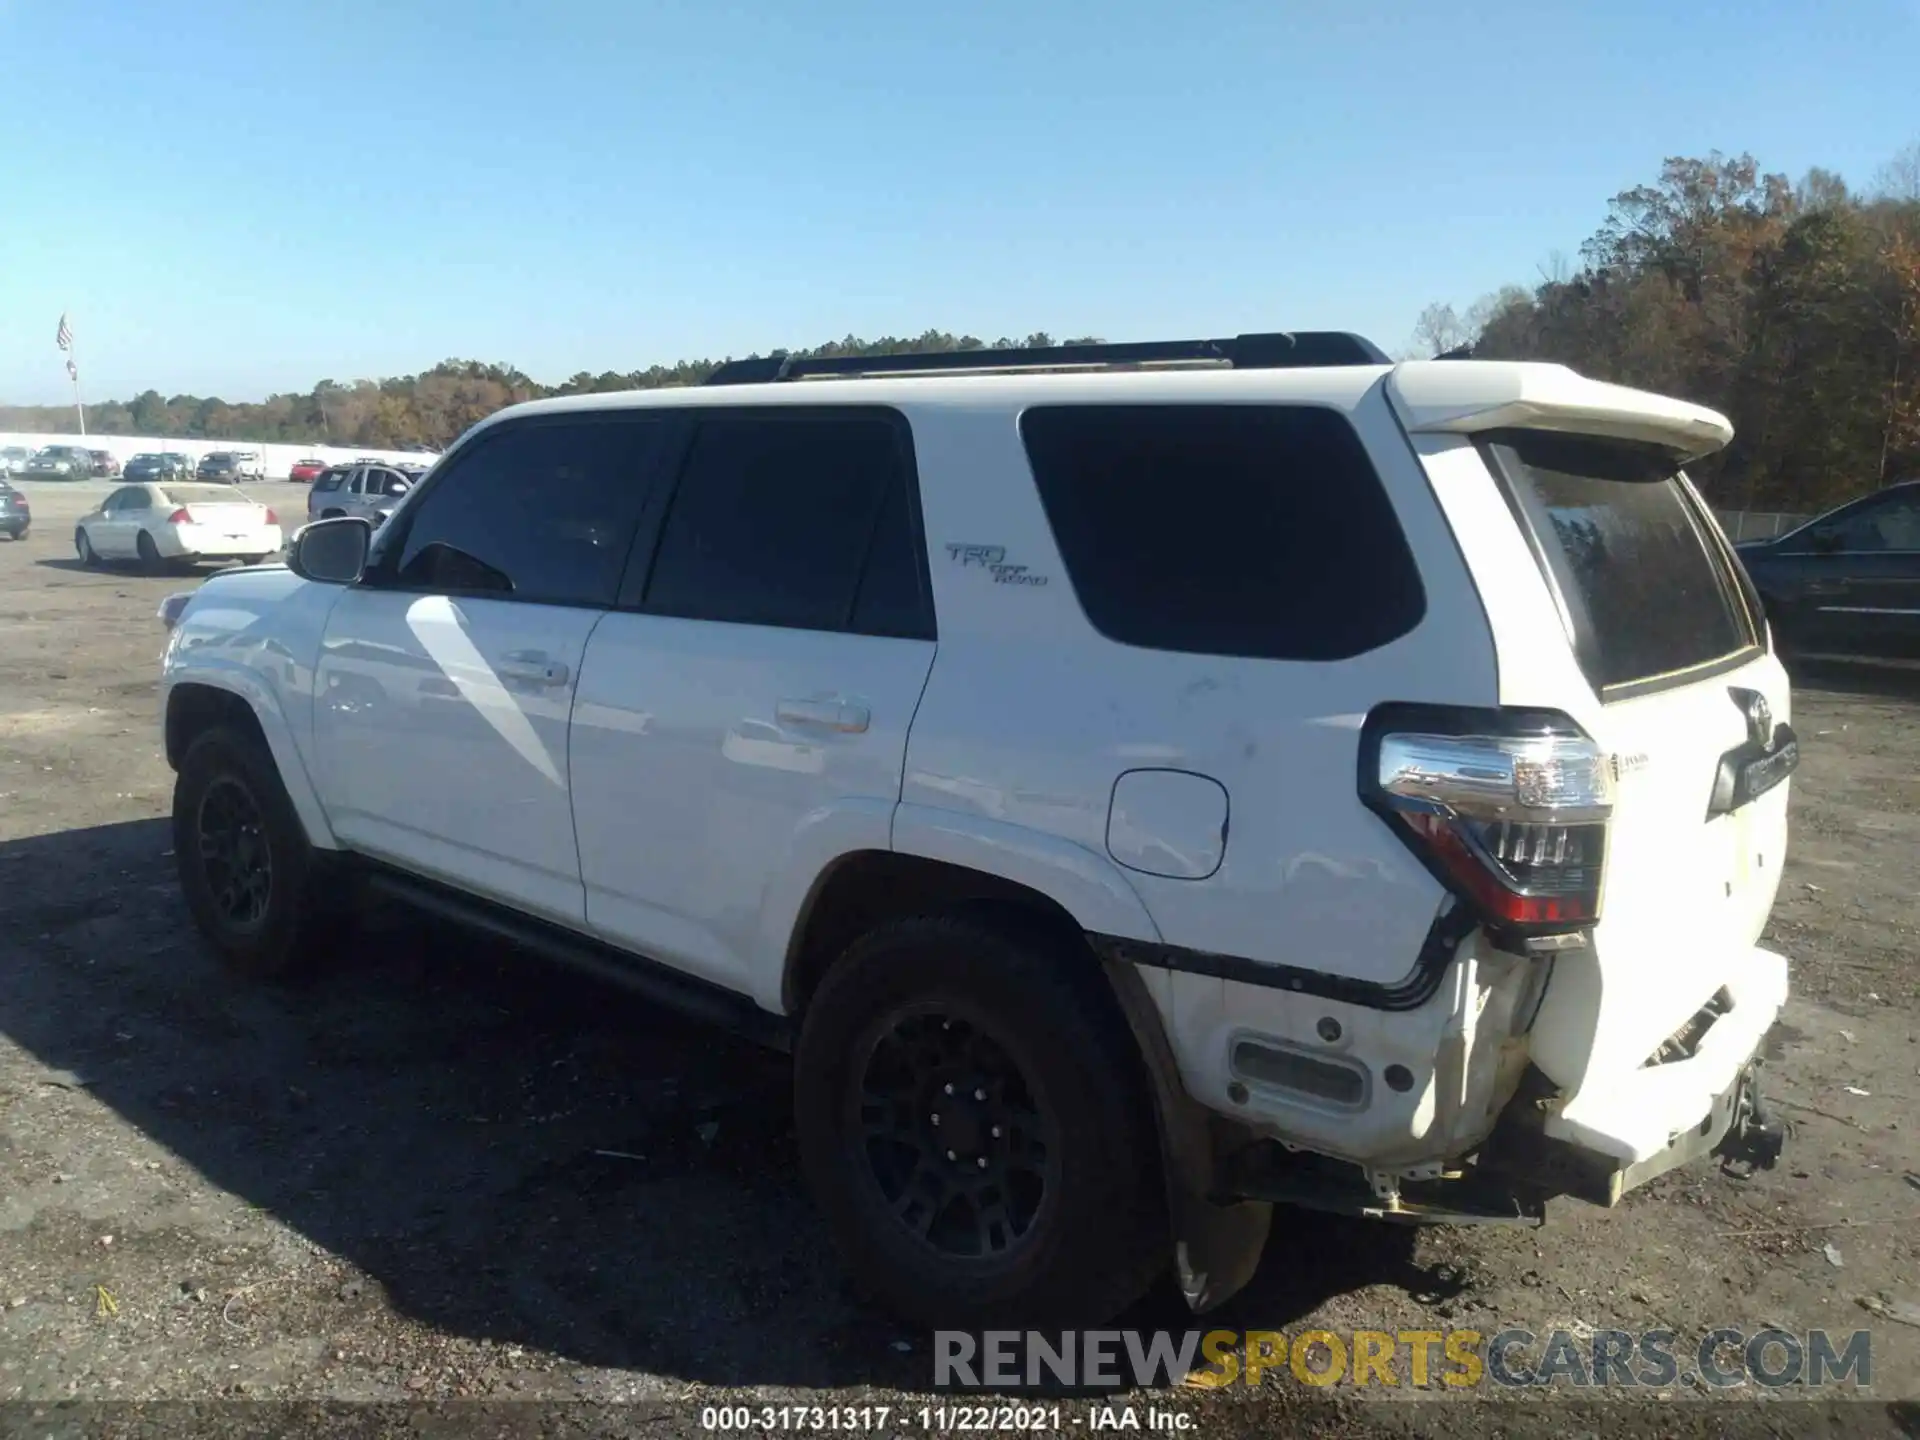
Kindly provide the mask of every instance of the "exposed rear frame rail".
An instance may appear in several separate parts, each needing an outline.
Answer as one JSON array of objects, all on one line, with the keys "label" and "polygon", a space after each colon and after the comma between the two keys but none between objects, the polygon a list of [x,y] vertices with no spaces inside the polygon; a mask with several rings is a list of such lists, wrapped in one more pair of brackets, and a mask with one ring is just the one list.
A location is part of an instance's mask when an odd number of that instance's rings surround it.
[{"label": "exposed rear frame rail", "polygon": [[988,373],[1158,365],[1210,365],[1241,369],[1271,369],[1392,364],[1390,357],[1371,341],[1354,333],[1334,331],[1247,333],[1236,337],[1004,349],[979,349],[866,356],[801,357],[780,355],[726,361],[708,377],[706,385],[766,383],[815,378],[855,378],[934,373]]}]

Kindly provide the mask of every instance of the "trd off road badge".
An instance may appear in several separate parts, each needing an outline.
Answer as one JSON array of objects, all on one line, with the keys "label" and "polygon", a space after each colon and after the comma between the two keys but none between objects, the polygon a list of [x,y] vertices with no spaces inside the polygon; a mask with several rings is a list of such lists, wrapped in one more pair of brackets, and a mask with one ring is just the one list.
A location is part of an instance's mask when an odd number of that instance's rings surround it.
[{"label": "trd off road badge", "polygon": [[1049,577],[1032,573],[1026,565],[1008,563],[1004,546],[949,542],[945,547],[951,561],[963,568],[979,567],[987,571],[995,583],[1034,586],[1046,586]]}]

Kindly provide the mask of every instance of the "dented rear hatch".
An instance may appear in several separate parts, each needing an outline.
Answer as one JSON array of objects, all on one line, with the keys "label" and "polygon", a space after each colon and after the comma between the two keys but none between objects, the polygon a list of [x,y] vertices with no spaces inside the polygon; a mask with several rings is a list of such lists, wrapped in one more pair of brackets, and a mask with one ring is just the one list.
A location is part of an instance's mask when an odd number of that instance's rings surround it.
[{"label": "dented rear hatch", "polygon": [[1786,843],[1787,776],[1797,759],[1785,673],[1769,651],[1758,601],[1727,541],[1681,467],[1731,434],[1718,415],[1676,402],[1556,373],[1521,402],[1400,408],[1485,597],[1499,652],[1501,703],[1562,711],[1610,756],[1615,782],[1598,919],[1583,944],[1540,956],[1553,969],[1529,1042],[1534,1061],[1566,1096],[1560,1132],[1630,1162],[1642,1159],[1704,1113],[1711,1096],[1743,1064],[1784,996],[1784,966],[1755,948],[1777,889]]}]

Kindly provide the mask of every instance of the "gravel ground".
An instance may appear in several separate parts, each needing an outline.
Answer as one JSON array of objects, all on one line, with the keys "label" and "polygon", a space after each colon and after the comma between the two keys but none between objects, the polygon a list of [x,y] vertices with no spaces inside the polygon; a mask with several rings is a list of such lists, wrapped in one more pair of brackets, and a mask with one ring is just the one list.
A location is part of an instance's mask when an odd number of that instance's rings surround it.
[{"label": "gravel ground", "polygon": [[[223,976],[198,945],[176,892],[154,703],[160,597],[195,580],[80,570],[71,560],[71,520],[108,488],[34,486],[35,533],[0,549],[0,1207],[0,1434],[237,1432],[694,1433],[708,1405],[890,1406],[889,1432],[966,1428],[920,1407],[954,1403],[932,1387],[931,1336],[906,1332],[849,1297],[797,1178],[785,1063],[599,986],[403,916],[381,916],[329,974],[297,991],[248,988]],[[1771,1086],[1796,1129],[1782,1166],[1744,1181],[1705,1163],[1663,1179],[1610,1212],[1564,1203],[1545,1228],[1403,1231],[1301,1214],[1279,1217],[1260,1277],[1209,1329],[1672,1329],[1690,1341],[1716,1327],[1873,1330],[1871,1399],[1784,1413],[1750,1385],[1703,1398],[1703,1384],[1582,1418],[1581,1404],[1432,1396],[1391,1404],[1349,1387],[1309,1389],[1279,1371],[1262,1386],[1065,1397],[1062,1429],[1089,1429],[1109,1403],[1147,1425],[1149,1406],[1204,1433],[1473,1434],[1604,1427],[1607,1432],[1920,1434],[1920,1330],[1867,1307],[1920,1305],[1920,986],[1913,956],[1920,933],[1920,676],[1825,671],[1800,677],[1795,718],[1806,747],[1773,943],[1794,957],[1796,993],[1772,1051]],[[1192,1329],[1175,1295],[1155,1294],[1122,1325]],[[257,486],[283,514],[302,512],[301,487]]]}]

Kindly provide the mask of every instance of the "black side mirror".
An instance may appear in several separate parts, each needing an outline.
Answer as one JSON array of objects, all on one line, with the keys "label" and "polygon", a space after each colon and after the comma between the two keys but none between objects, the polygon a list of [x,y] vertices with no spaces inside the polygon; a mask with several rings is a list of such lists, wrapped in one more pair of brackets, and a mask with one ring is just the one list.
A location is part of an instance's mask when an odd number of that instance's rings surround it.
[{"label": "black side mirror", "polygon": [[365,571],[373,528],[364,518],[347,516],[325,519],[306,525],[296,536],[288,556],[288,567],[303,578],[323,583],[347,585],[357,582]]}]

